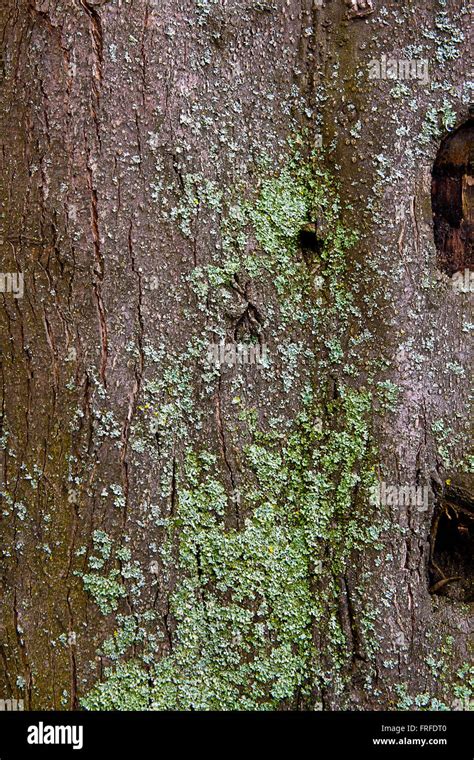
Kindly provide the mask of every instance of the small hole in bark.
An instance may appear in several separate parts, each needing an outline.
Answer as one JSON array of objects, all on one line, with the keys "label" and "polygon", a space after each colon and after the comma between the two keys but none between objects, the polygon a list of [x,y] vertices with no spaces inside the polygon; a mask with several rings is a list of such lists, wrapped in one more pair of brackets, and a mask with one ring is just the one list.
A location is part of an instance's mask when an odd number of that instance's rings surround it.
[{"label": "small hole in bark", "polygon": [[474,212],[474,107],[471,106],[468,120],[443,140],[433,167],[431,192],[435,243],[437,251],[437,267],[450,277],[457,272],[473,268]]},{"label": "small hole in bark", "polygon": [[447,596],[453,600],[468,603],[474,601],[474,505],[469,482],[465,476],[453,483],[450,479],[444,487],[441,501],[435,514],[432,531],[432,543],[431,584],[430,589],[432,593]]},{"label": "small hole in bark", "polygon": [[318,235],[318,229],[316,223],[308,223],[300,230],[299,237],[299,244],[305,261],[308,266],[310,266],[315,256],[321,253],[323,246],[323,240]]}]

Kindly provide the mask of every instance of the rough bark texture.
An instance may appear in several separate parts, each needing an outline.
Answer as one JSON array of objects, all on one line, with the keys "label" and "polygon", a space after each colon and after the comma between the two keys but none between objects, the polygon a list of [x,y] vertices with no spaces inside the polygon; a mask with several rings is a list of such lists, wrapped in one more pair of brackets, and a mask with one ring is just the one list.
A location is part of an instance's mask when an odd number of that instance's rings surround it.
[{"label": "rough bark texture", "polygon": [[[452,706],[469,702],[470,580],[464,577],[439,586],[452,566],[465,573],[469,563],[441,543],[432,562],[443,509],[458,519],[452,484],[463,478],[465,518],[460,519],[460,538],[468,543],[472,508],[468,471],[470,293],[458,290],[436,267],[431,205],[431,171],[442,136],[468,116],[468,6],[460,1],[375,2],[374,13],[358,17],[341,1],[281,0],[113,0],[109,2],[6,0],[1,12],[1,271],[24,274],[24,295],[1,294],[2,567],[0,697],[23,698],[28,709],[233,709],[390,709]],[[376,480],[429,488],[429,505],[378,504],[369,496]],[[370,61],[428,59],[430,81],[369,78]],[[208,347],[219,342],[257,345],[267,358],[258,364],[215,365]]]}]

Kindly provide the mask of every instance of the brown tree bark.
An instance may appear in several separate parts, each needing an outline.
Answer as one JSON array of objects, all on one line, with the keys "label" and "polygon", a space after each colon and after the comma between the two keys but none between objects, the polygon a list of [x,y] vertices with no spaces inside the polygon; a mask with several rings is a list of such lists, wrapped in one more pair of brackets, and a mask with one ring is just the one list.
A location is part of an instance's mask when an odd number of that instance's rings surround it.
[{"label": "brown tree bark", "polygon": [[[383,709],[466,706],[470,697],[468,640],[472,630],[470,568],[472,493],[468,472],[470,298],[438,270],[432,223],[430,173],[443,135],[468,116],[468,7],[461,1],[375,2],[373,14],[357,16],[338,0],[227,0],[7,0],[0,17],[2,37],[1,272],[24,275],[24,297],[5,286],[1,305],[2,563],[0,697],[23,698],[28,709],[193,709]],[[428,490],[428,503],[377,504],[369,497],[376,482]],[[429,62],[409,77],[371,79],[370,66],[384,57]],[[255,347],[257,360],[246,364],[231,356],[236,344]],[[221,342],[231,349],[229,364],[216,365],[210,349]]]}]

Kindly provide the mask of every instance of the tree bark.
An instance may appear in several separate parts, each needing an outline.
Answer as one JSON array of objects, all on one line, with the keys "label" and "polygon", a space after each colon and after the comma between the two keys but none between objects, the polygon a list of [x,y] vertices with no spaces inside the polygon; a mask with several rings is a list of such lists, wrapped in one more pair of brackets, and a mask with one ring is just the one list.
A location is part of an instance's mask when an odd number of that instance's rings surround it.
[{"label": "tree bark", "polygon": [[[462,1],[376,2],[373,14],[358,16],[341,1],[171,0],[8,0],[2,13],[2,114],[1,257],[3,273],[24,274],[24,297],[4,289],[1,308],[2,562],[0,696],[24,699],[27,709],[356,709],[451,708],[470,700],[468,644],[472,615],[467,559],[438,533],[454,519],[461,541],[471,542],[472,486],[468,474],[470,293],[454,289],[448,276],[438,271],[433,235],[430,173],[443,135],[468,116],[468,10]],[[430,73],[395,80],[369,77],[371,60],[427,60]],[[370,498],[377,483],[428,490],[428,503],[397,497],[391,505]],[[463,489],[465,517],[460,519],[459,487]]]}]

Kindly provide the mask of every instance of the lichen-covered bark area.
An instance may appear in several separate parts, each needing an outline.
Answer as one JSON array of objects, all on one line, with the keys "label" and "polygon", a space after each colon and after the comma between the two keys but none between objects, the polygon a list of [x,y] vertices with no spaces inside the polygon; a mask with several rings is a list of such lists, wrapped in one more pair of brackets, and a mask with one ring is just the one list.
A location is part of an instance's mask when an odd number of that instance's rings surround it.
[{"label": "lichen-covered bark area", "polygon": [[[430,530],[436,505],[432,486],[466,471],[468,294],[452,291],[446,277],[437,279],[427,178],[439,138],[466,110],[462,58],[468,7],[426,0],[413,9],[386,1],[370,16],[347,18],[343,2],[227,0],[113,0],[104,3],[9,0],[2,11],[1,258],[3,273],[24,274],[24,296],[4,286],[1,296],[2,398],[2,566],[0,694],[24,699],[29,709],[354,709],[446,707],[469,699],[469,608],[455,594],[429,595]],[[369,62],[383,55],[430,60],[429,82],[371,80]],[[428,509],[382,504],[369,497],[377,481],[429,487]]]}]

